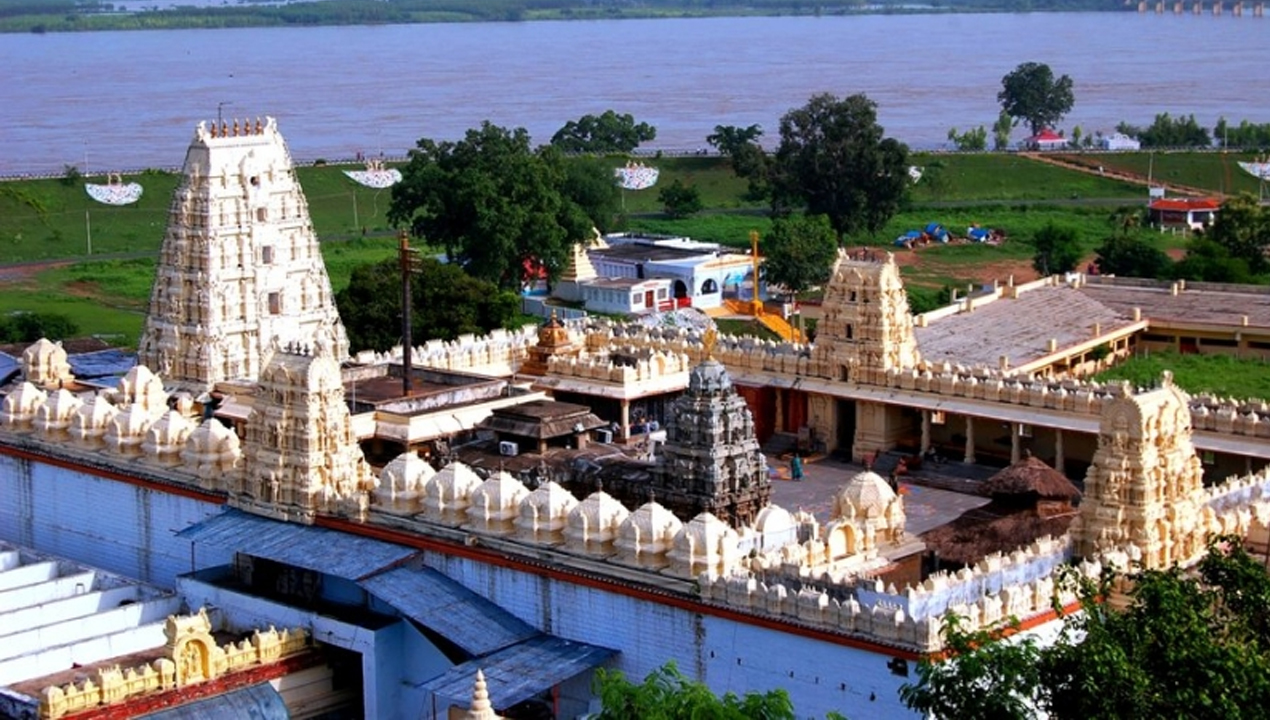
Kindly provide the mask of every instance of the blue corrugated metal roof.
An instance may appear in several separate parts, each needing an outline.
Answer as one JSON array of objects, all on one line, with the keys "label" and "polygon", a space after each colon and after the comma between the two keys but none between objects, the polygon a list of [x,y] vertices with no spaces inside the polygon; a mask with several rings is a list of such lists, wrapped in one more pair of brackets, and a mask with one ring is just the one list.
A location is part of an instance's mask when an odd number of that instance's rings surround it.
[{"label": "blue corrugated metal roof", "polygon": [[491,655],[461,664],[418,686],[445,701],[465,706],[469,702],[477,669],[484,673],[491,702],[496,709],[504,709],[530,698],[607,661],[617,651],[547,635],[541,635],[527,641],[501,650]]},{"label": "blue corrugated metal roof", "polygon": [[176,533],[182,538],[350,580],[358,580],[370,574],[411,557],[417,551],[407,547],[328,529],[272,520],[231,509]]},{"label": "blue corrugated metal roof", "polygon": [[139,716],[148,720],[288,720],[291,716],[280,694],[268,683],[261,683],[152,713]]},{"label": "blue corrugated metal roof", "polygon": [[135,353],[114,349],[93,352],[69,355],[68,360],[74,375],[78,378],[87,380],[114,377],[122,377],[133,367],[137,364],[137,357]]},{"label": "blue corrugated metal roof", "polygon": [[5,384],[21,370],[21,366],[19,360],[6,353],[0,352],[0,385]]},{"label": "blue corrugated metal roof", "polygon": [[363,580],[359,585],[400,612],[474,656],[485,655],[535,636],[539,632],[497,605],[442,574],[429,568],[415,569],[399,567]]}]

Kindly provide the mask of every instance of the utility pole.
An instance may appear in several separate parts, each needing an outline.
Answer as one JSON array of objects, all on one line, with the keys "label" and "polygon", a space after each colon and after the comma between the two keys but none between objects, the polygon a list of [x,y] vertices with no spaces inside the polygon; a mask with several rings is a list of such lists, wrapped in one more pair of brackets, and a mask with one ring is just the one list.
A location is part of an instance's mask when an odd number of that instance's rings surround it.
[{"label": "utility pole", "polygon": [[763,304],[759,296],[759,272],[760,274],[758,249],[759,233],[755,230],[751,230],[750,235],[753,273],[752,290],[752,309],[754,317],[759,318],[763,313]]},{"label": "utility pole", "polygon": [[401,272],[402,292],[402,344],[403,348],[402,375],[402,388],[403,396],[408,397],[412,389],[412,349],[411,276],[414,266],[414,255],[415,251],[410,248],[408,232],[404,229],[399,232],[399,259]]}]

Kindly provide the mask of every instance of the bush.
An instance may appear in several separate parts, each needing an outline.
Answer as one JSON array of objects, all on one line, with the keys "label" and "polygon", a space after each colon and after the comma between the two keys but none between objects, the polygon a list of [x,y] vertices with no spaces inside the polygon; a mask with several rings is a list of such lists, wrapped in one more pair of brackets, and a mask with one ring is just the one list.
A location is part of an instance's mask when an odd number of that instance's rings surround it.
[{"label": "bush", "polygon": [[0,342],[11,343],[25,343],[34,342],[42,338],[47,338],[54,341],[67,339],[75,336],[80,330],[68,316],[50,313],[33,313],[23,312],[14,314],[6,318],[0,318]]}]

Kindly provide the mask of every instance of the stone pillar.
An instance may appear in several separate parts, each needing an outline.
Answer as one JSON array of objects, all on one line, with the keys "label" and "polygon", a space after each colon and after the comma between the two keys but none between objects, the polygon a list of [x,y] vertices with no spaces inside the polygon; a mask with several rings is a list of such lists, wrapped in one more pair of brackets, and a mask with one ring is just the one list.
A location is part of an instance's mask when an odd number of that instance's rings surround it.
[{"label": "stone pillar", "polygon": [[920,452],[923,457],[928,452],[931,446],[931,411],[927,410],[922,411]]},{"label": "stone pillar", "polygon": [[1019,462],[1022,456],[1021,449],[1021,431],[1022,425],[1019,423],[1011,423],[1011,464]]},{"label": "stone pillar", "polygon": [[1057,472],[1065,474],[1065,461],[1064,440],[1063,429],[1055,429],[1055,458],[1053,467]]},{"label": "stone pillar", "polygon": [[976,462],[975,447],[974,418],[968,415],[965,418],[966,438],[964,462],[972,464]]},{"label": "stone pillar", "polygon": [[783,432],[785,428],[784,415],[784,390],[780,388],[775,388],[775,407],[774,432]]},{"label": "stone pillar", "polygon": [[621,435],[620,439],[625,440],[630,439],[630,401],[623,398],[620,402],[620,431]]}]

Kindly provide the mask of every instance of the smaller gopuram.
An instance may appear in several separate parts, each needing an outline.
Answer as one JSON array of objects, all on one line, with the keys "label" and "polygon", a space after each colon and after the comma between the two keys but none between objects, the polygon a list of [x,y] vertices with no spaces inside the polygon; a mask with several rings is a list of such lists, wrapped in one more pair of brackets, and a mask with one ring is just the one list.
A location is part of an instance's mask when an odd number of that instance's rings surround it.
[{"label": "smaller gopuram", "polygon": [[243,444],[245,473],[237,485],[230,483],[229,504],[251,512],[292,522],[311,524],[318,513],[346,515],[362,519],[368,508],[370,494],[378,483],[357,442],[344,396],[339,365],[335,358],[332,338],[320,336],[311,344],[292,343],[275,349],[261,374]]},{"label": "smaller gopuram", "polygon": [[577,357],[583,350],[582,344],[574,339],[569,330],[559,319],[554,310],[549,320],[538,329],[538,344],[529,348],[529,356],[517,371],[523,375],[543,376],[547,374],[550,361],[554,358],[562,358]]},{"label": "smaller gopuram", "polygon": [[1097,552],[1133,546],[1140,550],[1140,562],[1144,569],[1160,569],[1189,562],[1205,550],[1203,467],[1192,442],[1191,415],[1186,394],[1172,382],[1172,373],[1165,372],[1159,388],[1136,394],[1125,384],[1119,397],[1110,400],[1102,409],[1097,448],[1085,480],[1085,492],[1078,521],[1073,527],[1078,555],[1091,556]]},{"label": "smaller gopuram", "polygon": [[262,369],[264,357],[275,337],[290,342],[311,338],[321,327],[332,333],[337,361],[348,357],[348,341],[337,310],[304,195],[295,176],[289,151],[273,119],[199,124],[186,154],[182,181],[174,193],[143,333],[139,341],[138,360],[173,385],[195,391],[209,390],[218,380],[255,379]]},{"label": "smaller gopuram", "polygon": [[[892,253],[880,255],[870,250],[848,253],[841,248],[825,291],[823,312],[812,353],[813,363],[822,376],[833,380],[870,385],[886,385],[888,372],[917,366],[921,360],[905,290]],[[913,430],[906,425],[901,406],[878,403],[857,403],[854,418],[837,418],[837,424],[852,423],[856,429],[851,454],[856,461],[864,461],[873,453],[893,447],[899,438]],[[825,436],[836,436],[837,430]]]},{"label": "smaller gopuram", "polygon": [[672,405],[666,425],[667,437],[654,472],[652,485],[658,502],[686,521],[705,511],[735,527],[753,522],[760,510],[768,505],[772,490],[765,459],[755,434],[752,415],[744,400],[735,390],[724,366],[711,356],[717,335],[710,329],[705,336],[706,359],[690,371],[688,389]]},{"label": "smaller gopuram", "polygon": [[879,256],[872,251],[858,251],[852,255],[841,248],[825,290],[822,318],[818,325],[813,357],[834,379],[883,385],[886,371],[915,367],[920,359],[907,297],[898,268],[891,253]]}]

